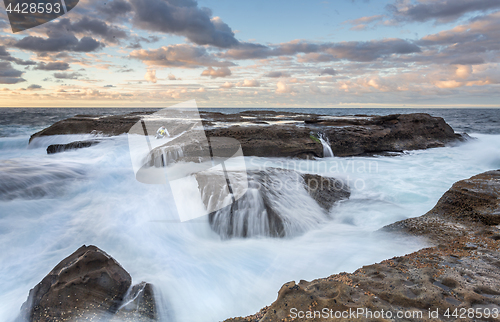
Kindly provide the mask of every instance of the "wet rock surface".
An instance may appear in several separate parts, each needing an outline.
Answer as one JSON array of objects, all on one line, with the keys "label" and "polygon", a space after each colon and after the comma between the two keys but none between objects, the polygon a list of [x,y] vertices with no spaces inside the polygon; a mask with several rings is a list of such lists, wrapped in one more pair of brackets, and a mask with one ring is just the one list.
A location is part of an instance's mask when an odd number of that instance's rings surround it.
[{"label": "wet rock surface", "polygon": [[[436,207],[423,216],[409,219],[384,227],[384,231],[419,236],[436,245],[404,256],[394,258],[360,268],[353,273],[342,273],[311,281],[290,282],[283,285],[275,302],[252,316],[229,319],[227,321],[420,321],[499,321],[500,314],[500,227],[496,224],[500,193],[500,170],[487,172],[456,183],[441,199]],[[335,316],[335,312],[360,312],[360,315]],[[376,318],[372,315],[383,310],[386,316]],[[299,311],[309,314],[309,318],[298,318]],[[323,313],[326,307],[328,314],[314,317],[314,311]],[[388,318],[387,312],[391,312],[393,318]],[[403,316],[397,317],[398,311]]]},{"label": "wet rock surface", "polygon": [[47,154],[52,154],[62,152],[69,150],[73,150],[78,149],[90,147],[92,146],[100,143],[100,141],[95,140],[91,140],[89,141],[76,141],[66,144],[57,144],[49,145],[47,148]]},{"label": "wet rock surface", "polygon": [[[406,114],[397,114],[385,116],[368,116],[364,115],[337,117],[320,115],[263,111],[248,111],[235,114],[227,114],[212,112],[200,112],[206,137],[227,137],[235,139],[240,142],[244,155],[266,157],[289,157],[304,158],[323,157],[323,147],[315,137],[320,133],[329,141],[335,156],[373,155],[388,152],[401,152],[405,150],[411,150],[441,147],[464,139],[461,135],[455,134],[452,128],[441,118],[422,113]],[[112,116],[88,116],[82,115],[60,121],[45,129],[31,136],[30,140],[49,135],[99,133],[106,136],[111,136],[126,133],[142,118],[147,118],[153,112]],[[150,129],[165,125],[172,136],[188,129],[170,120],[152,120]],[[184,142],[187,158],[190,153],[190,142]]]},{"label": "wet rock surface", "polygon": [[[60,262],[43,280],[30,291],[27,301],[23,304],[18,321],[40,322],[44,321],[74,321],[79,319],[90,320],[98,320],[104,316],[111,317],[119,310],[131,285],[131,277],[115,260],[97,247],[84,245],[72,254]],[[145,318],[156,319],[156,313],[150,284],[143,284],[150,286],[144,287],[136,286],[137,295],[134,300],[136,310],[130,312]],[[120,321],[134,321],[124,319]],[[119,312],[125,312],[122,308]]]}]

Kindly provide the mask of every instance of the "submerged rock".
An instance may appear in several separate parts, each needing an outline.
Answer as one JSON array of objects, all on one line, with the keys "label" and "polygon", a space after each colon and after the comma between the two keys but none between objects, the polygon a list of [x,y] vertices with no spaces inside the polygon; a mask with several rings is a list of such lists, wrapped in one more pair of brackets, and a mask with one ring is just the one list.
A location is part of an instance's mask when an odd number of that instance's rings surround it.
[{"label": "submerged rock", "polygon": [[[131,276],[114,259],[97,247],[85,245],[63,260],[37,285],[30,291],[27,301],[23,304],[20,315],[17,321],[41,322],[50,321],[73,321],[79,319],[90,320],[113,316],[123,304],[124,299],[131,284]],[[153,319],[157,316],[151,287],[148,283],[143,287],[137,286],[131,291],[137,293],[133,302],[138,304],[135,314]]]},{"label": "submerged rock", "polygon": [[463,320],[474,321],[478,320],[497,321],[500,313],[500,229],[497,225],[500,196],[500,170],[484,173],[456,183],[440,200],[436,207],[423,216],[406,220],[387,226],[382,230],[422,236],[439,246],[423,249],[411,254],[386,260],[376,264],[365,266],[352,273],[342,273],[310,281],[290,282],[283,285],[275,302],[251,316],[225,320],[230,321],[289,321],[296,320],[319,321],[414,321],[459,320],[460,315],[464,316]]},{"label": "submerged rock", "polygon": [[92,146],[100,143],[100,141],[95,140],[92,140],[88,141],[77,141],[66,144],[57,144],[49,145],[47,148],[47,154],[52,154],[62,152],[69,150],[71,150],[90,147]]}]

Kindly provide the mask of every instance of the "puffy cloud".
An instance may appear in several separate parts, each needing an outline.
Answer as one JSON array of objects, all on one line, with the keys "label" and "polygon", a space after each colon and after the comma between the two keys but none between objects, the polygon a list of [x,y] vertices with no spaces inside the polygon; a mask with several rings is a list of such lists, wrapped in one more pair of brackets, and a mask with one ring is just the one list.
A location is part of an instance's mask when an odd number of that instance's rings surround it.
[{"label": "puffy cloud", "polygon": [[275,92],[279,94],[293,93],[296,92],[296,91],[293,86],[290,85],[283,81],[279,81],[276,85],[276,90]]},{"label": "puffy cloud", "polygon": [[169,80],[177,80],[176,76],[173,74],[169,74],[168,77]]},{"label": "puffy cloud", "polygon": [[442,23],[450,22],[459,18],[465,14],[471,12],[486,11],[492,9],[500,8],[500,1],[496,0],[483,0],[479,1],[475,0],[448,0],[438,1],[420,0],[415,3],[413,3],[406,1],[397,0],[395,4],[388,5],[387,8],[398,21],[412,21],[423,22],[431,20]]},{"label": "puffy cloud", "polygon": [[75,22],[71,22],[70,19],[65,18],[60,20],[56,23],[48,25],[49,30],[55,31],[64,30],[69,33],[76,33],[92,35],[96,35],[101,37],[107,41],[113,43],[117,42],[119,39],[123,39],[127,37],[127,33],[123,30],[115,26],[111,26],[104,21],[99,19],[93,18],[83,17]]},{"label": "puffy cloud", "polygon": [[16,42],[14,46],[18,48],[39,52],[58,52],[62,51],[85,52],[89,52],[97,50],[104,46],[102,43],[90,37],[84,37],[78,40],[74,35],[67,33],[61,33],[53,32],[55,33],[50,33],[48,38],[44,38],[36,36],[28,36]]},{"label": "puffy cloud", "polygon": [[75,72],[71,73],[54,73],[54,77],[58,79],[77,79],[81,76],[83,76],[79,73]]},{"label": "puffy cloud", "polygon": [[32,84],[28,86],[27,89],[28,90],[37,90],[42,88],[42,86],[36,84]]},{"label": "puffy cloud", "polygon": [[209,76],[212,78],[222,77],[226,77],[231,75],[231,71],[230,69],[226,67],[222,67],[218,69],[215,69],[211,67],[207,68],[209,69],[204,70],[201,74],[201,76]]},{"label": "puffy cloud", "polygon": [[459,78],[467,78],[472,72],[472,67],[469,65],[461,65],[457,67],[456,74]]},{"label": "puffy cloud", "polygon": [[32,65],[37,64],[33,61],[29,60],[28,61],[20,59],[14,57],[7,51],[5,46],[1,45],[0,48],[0,60],[13,62],[20,65]]},{"label": "puffy cloud", "polygon": [[243,44],[234,49],[230,49],[220,55],[222,57],[236,59],[256,59],[267,58],[273,56],[293,55],[301,53],[307,54],[298,59],[304,62],[324,62],[338,60],[344,60],[362,62],[374,61],[379,58],[387,57],[393,54],[401,55],[421,52],[421,49],[415,44],[403,39],[385,39],[381,40],[366,41],[362,42],[358,41],[332,43],[314,44],[301,41],[295,41],[268,47],[267,46],[251,44]]},{"label": "puffy cloud", "polygon": [[130,0],[134,13],[133,22],[136,27],[147,30],[174,34],[187,37],[190,41],[199,45],[210,45],[223,48],[227,48],[238,44],[233,32],[230,27],[226,24],[218,17],[213,17],[209,8],[199,8],[196,1],[190,0]]},{"label": "puffy cloud", "polygon": [[320,71],[320,75],[329,75],[333,76],[338,74],[339,73],[332,68],[327,68],[325,69],[324,69]]},{"label": "puffy cloud", "polygon": [[290,77],[290,74],[285,72],[277,71],[273,71],[264,75],[264,77],[276,78],[285,77]]},{"label": "puffy cloud", "polygon": [[213,55],[209,54],[205,48],[192,46],[184,44],[180,44],[178,45],[164,46],[157,49],[147,50],[142,49],[140,50],[135,50],[131,52],[130,57],[141,60],[146,64],[152,66],[166,66],[177,67],[194,68],[202,66],[217,67],[222,67],[233,66],[234,63],[227,61],[221,61],[217,59]]},{"label": "puffy cloud", "polygon": [[254,79],[250,80],[246,79],[242,82],[240,82],[236,83],[236,86],[239,87],[258,87],[260,86],[260,82]]},{"label": "puffy cloud", "polygon": [[108,2],[104,5],[99,7],[99,11],[104,13],[106,15],[112,20],[117,17],[121,17],[132,11],[132,6],[128,1],[120,0],[114,0],[110,2]]},{"label": "puffy cloud", "polygon": [[235,86],[234,84],[229,82],[226,82],[219,87],[225,89],[233,88]]},{"label": "puffy cloud", "polygon": [[10,62],[0,62],[0,84],[14,84],[25,81],[25,79],[21,78],[21,76],[24,72],[17,70],[13,68]]},{"label": "puffy cloud", "polygon": [[144,77],[146,81],[154,83],[158,82],[157,81],[156,74],[156,70],[152,69],[148,69]]},{"label": "puffy cloud", "polygon": [[69,67],[70,67],[68,63],[60,61],[55,61],[57,62],[52,62],[46,63],[42,62],[37,64],[35,68],[35,69],[39,70],[43,70],[50,71],[59,70],[61,71],[69,69]]}]

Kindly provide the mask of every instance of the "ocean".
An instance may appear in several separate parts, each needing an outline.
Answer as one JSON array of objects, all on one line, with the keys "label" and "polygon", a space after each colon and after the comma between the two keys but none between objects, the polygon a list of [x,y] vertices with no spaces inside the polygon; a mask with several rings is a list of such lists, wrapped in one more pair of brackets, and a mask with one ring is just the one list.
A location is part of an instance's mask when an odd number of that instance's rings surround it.
[{"label": "ocean", "polygon": [[[0,109],[0,269],[0,321],[10,322],[15,319],[30,290],[60,261],[84,244],[98,246],[116,259],[133,276],[133,283],[144,281],[154,284],[162,321],[219,321],[227,318],[252,314],[274,301],[281,286],[288,281],[310,280],[345,271],[351,272],[362,266],[412,252],[425,246],[421,239],[397,237],[377,232],[382,226],[410,217],[420,216],[430,210],[454,182],[489,170],[500,169],[500,109],[276,109],[272,110],[333,115],[380,115],[418,112],[443,117],[457,132],[470,134],[471,139],[466,142],[442,148],[408,152],[399,156],[332,158],[305,161],[303,171],[349,180],[353,183],[351,199],[336,204],[330,211],[329,218],[295,235],[280,239],[263,237],[223,239],[211,230],[207,218],[183,223],[175,221],[177,214],[169,185],[144,185],[135,180],[126,134],[111,138],[89,148],[48,155],[45,149],[49,144],[70,142],[87,136],[43,137],[28,147],[29,136],[61,119],[80,114],[124,114],[138,109],[46,109],[40,108]],[[245,157],[245,161],[251,169],[265,166],[290,167],[286,159]],[[290,207],[291,211],[307,218],[315,208],[306,203],[301,209]],[[199,109],[229,113],[248,109]]]}]

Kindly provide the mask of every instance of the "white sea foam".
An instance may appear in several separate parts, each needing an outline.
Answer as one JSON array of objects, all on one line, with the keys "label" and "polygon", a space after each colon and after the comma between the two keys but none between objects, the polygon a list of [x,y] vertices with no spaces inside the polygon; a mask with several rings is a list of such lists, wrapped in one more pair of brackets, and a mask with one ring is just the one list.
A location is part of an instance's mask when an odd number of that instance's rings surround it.
[{"label": "white sea foam", "polygon": [[[458,146],[412,152],[398,157],[360,158],[331,158],[305,162],[299,170],[306,172],[318,172],[350,181],[353,186],[351,199],[336,205],[330,212],[330,220],[290,238],[238,238],[223,240],[211,230],[206,216],[183,224],[179,222],[169,185],[146,185],[135,180],[126,137],[120,136],[88,148],[47,155],[43,145],[28,150],[26,138],[0,138],[0,161],[22,165],[30,170],[17,177],[14,170],[8,180],[34,180],[60,172],[70,176],[62,194],[58,182],[43,187],[49,192],[54,189],[54,193],[42,198],[12,198],[0,202],[0,321],[10,322],[15,318],[28,293],[56,264],[83,244],[94,244],[113,256],[134,277],[134,283],[147,281],[156,285],[164,321],[218,321],[229,317],[253,314],[276,299],[276,293],[282,284],[291,280],[312,279],[344,271],[353,271],[361,266],[413,251],[423,246],[418,240],[403,240],[373,232],[385,225],[404,218],[420,215],[431,209],[440,197],[454,182],[488,170],[500,168],[500,135],[476,135],[477,139]],[[284,165],[291,169],[296,167],[284,159],[246,157],[248,169]]]}]

